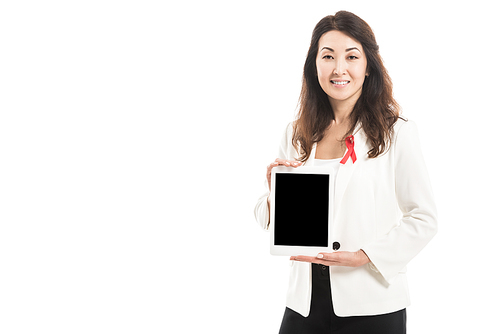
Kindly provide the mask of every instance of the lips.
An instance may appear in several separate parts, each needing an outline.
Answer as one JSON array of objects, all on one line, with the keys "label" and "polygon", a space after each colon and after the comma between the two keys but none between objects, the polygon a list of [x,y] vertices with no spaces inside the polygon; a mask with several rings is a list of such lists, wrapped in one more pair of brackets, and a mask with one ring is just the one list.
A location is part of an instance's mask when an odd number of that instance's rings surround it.
[{"label": "lips", "polygon": [[351,81],[337,81],[331,80],[330,82],[335,85],[346,85]]}]

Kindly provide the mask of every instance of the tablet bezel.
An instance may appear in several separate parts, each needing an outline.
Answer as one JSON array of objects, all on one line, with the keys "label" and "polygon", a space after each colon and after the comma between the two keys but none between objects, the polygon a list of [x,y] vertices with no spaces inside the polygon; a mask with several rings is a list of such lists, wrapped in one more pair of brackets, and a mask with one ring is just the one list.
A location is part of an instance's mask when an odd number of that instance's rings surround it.
[{"label": "tablet bezel", "polygon": [[[329,167],[309,166],[291,167],[279,166],[272,169],[271,176],[270,212],[270,252],[272,255],[291,256],[303,255],[314,256],[321,252],[330,252],[333,250],[328,246],[333,244],[330,231],[332,225],[333,215],[333,198],[335,181],[333,169]],[[295,246],[275,245],[275,203],[276,181],[276,173],[297,174],[315,174],[330,175],[329,180],[329,194],[328,217],[328,239],[327,246]]]}]

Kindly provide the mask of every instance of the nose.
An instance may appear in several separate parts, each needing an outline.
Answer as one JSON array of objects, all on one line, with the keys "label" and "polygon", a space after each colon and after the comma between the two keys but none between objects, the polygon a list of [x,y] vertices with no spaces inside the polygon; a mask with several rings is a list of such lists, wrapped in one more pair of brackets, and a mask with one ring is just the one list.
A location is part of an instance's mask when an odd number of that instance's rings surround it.
[{"label": "nose", "polygon": [[346,62],[342,59],[338,59],[341,57],[337,58],[335,62],[335,66],[333,70],[333,73],[336,75],[342,75],[346,74]]}]

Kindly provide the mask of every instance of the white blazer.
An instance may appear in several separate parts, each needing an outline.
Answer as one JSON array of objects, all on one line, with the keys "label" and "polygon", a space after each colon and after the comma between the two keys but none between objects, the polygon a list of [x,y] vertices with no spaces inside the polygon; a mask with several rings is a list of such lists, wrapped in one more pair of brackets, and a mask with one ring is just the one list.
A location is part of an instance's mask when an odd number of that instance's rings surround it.
[{"label": "white blazer", "polygon": [[[362,248],[372,262],[358,268],[329,266],[333,304],[336,315],[341,316],[370,315],[389,313],[405,308],[410,304],[406,275],[406,264],[418,254],[437,232],[437,214],[430,182],[420,147],[416,126],[413,122],[399,119],[394,127],[394,134],[391,146],[385,154],[373,159],[369,159],[367,153],[370,148],[364,131],[359,125],[354,135],[354,148],[357,158],[355,164],[350,157],[345,164],[341,164],[337,175],[335,187],[333,231],[334,239],[341,244],[339,251],[357,251]],[[311,276],[311,267],[309,263],[292,261],[287,296],[286,306],[306,317],[310,311],[312,285]],[[296,159],[298,155],[291,142],[293,126],[289,123],[280,145],[278,157],[285,159]],[[254,211],[256,219],[263,229],[268,229],[268,190],[258,201]],[[312,165],[316,150],[315,144],[310,156],[304,165]]]}]

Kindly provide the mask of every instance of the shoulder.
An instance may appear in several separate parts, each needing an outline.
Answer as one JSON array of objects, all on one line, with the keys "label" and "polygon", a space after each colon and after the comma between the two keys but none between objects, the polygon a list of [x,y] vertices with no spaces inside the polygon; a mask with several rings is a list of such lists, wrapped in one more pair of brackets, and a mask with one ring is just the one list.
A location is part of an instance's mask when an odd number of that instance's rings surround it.
[{"label": "shoulder", "polygon": [[409,137],[413,137],[418,136],[417,131],[417,126],[415,122],[411,120],[404,118],[399,118],[394,125],[393,130],[394,128],[393,138],[394,136],[394,142],[398,142],[402,140],[406,139]]},{"label": "shoulder", "polygon": [[286,125],[285,130],[283,133],[282,140],[282,142],[286,142],[291,144],[292,139],[294,130],[294,124],[295,122],[291,121],[293,122],[290,122]]},{"label": "shoulder", "polygon": [[419,156],[421,151],[420,146],[420,140],[417,125],[414,121],[410,120],[398,120],[394,127],[393,143],[392,148],[395,152],[396,156],[404,156],[406,157],[410,155]]},{"label": "shoulder", "polygon": [[411,120],[407,118],[399,117],[397,121],[394,124],[394,132],[397,133],[403,128],[406,127],[410,126],[410,127],[415,125],[415,123]]},{"label": "shoulder", "polygon": [[297,159],[298,155],[293,145],[292,139],[293,139],[294,126],[294,122],[293,122],[288,123],[288,124],[283,132],[282,138],[280,144],[279,157],[285,159]]},{"label": "shoulder", "polygon": [[291,137],[293,134],[293,133],[295,126],[296,121],[291,121],[293,122],[289,122],[286,128],[286,131],[287,135]]}]

